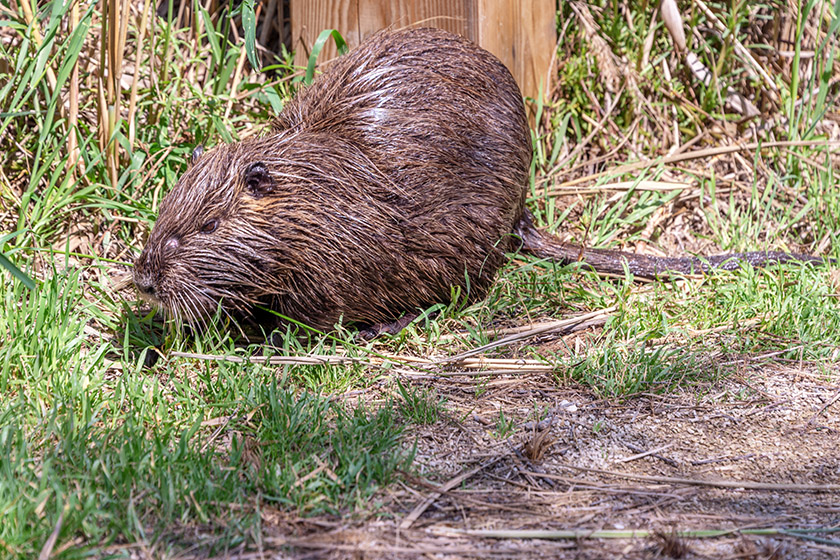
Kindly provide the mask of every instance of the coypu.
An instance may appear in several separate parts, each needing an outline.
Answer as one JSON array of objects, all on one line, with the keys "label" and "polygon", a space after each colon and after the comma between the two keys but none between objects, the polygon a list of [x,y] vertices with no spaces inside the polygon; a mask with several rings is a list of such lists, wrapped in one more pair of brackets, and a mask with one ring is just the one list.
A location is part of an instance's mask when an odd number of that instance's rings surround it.
[{"label": "coypu", "polygon": [[202,321],[220,307],[234,318],[254,320],[260,306],[318,329],[331,329],[340,320],[397,331],[421,309],[451,300],[454,286],[467,294],[467,302],[484,298],[507,253],[518,249],[566,263],[581,259],[598,271],[623,274],[625,265],[636,276],[653,277],[665,271],[688,272],[794,258],[784,253],[751,253],[705,258],[661,258],[577,247],[536,229],[524,204],[532,154],[530,133],[520,91],[508,69],[493,55],[459,36],[429,28],[380,32],[332,64],[314,83],[289,101],[266,134],[216,148],[198,157],[161,204],[158,220],[134,268],[134,280],[142,298],[189,322]]}]

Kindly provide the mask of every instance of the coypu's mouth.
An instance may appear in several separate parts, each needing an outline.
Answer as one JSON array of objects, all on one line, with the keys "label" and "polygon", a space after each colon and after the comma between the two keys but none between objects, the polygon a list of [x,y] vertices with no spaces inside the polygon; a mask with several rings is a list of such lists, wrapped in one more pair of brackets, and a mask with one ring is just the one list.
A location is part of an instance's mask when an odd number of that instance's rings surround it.
[{"label": "coypu's mouth", "polygon": [[142,269],[135,269],[134,284],[140,300],[163,312],[168,318],[192,324],[204,323],[219,309],[220,301],[210,296],[203,290],[195,286],[182,286],[174,292],[161,284],[165,284],[160,277],[155,277],[147,273]]},{"label": "coypu's mouth", "polygon": [[225,306],[221,301],[197,294],[190,293],[167,297],[167,294],[145,294],[141,292],[139,298],[164,314],[168,319],[194,326],[207,324],[220,311],[222,316],[231,316],[232,311]]},{"label": "coypu's mouth", "polygon": [[162,309],[164,306],[162,301],[156,296],[152,294],[146,293],[142,289],[137,288],[137,292],[140,299],[144,302],[149,304],[153,307]]}]

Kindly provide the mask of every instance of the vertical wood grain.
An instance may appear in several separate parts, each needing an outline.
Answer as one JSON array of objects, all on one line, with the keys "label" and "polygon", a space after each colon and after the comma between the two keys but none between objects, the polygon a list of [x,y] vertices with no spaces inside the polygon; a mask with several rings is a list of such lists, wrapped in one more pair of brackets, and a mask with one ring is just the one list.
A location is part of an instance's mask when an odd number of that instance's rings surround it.
[{"label": "vertical wood grain", "polygon": [[475,35],[474,25],[476,0],[360,0],[360,28],[362,32],[362,40],[379,30],[391,26],[398,28],[417,26],[427,26],[441,28],[471,38]]},{"label": "vertical wood grain", "polygon": [[[295,65],[300,66],[306,66],[311,48],[321,31],[325,29],[336,29],[340,32],[351,48],[359,43],[360,39],[359,20],[359,2],[365,0],[290,0],[290,11],[292,35],[292,47],[295,51]],[[319,55],[319,61],[326,61],[338,55],[334,42],[330,39]]]},{"label": "vertical wood grain", "polygon": [[[549,66],[555,46],[555,0],[290,0],[292,38],[296,65],[305,66],[312,45],[321,31],[329,28],[338,29],[351,48],[378,30],[388,27],[434,26],[460,34],[476,42],[500,58],[509,68],[527,97],[537,98],[541,82],[544,93],[548,91]],[[324,48],[318,60],[325,61],[335,57],[337,53],[331,40]]]},{"label": "vertical wood grain", "polygon": [[555,2],[551,0],[478,0],[478,33],[477,42],[498,57],[509,68],[519,84],[523,94],[534,99],[538,97],[541,84],[544,96],[548,91],[550,84],[549,68],[556,45]]}]

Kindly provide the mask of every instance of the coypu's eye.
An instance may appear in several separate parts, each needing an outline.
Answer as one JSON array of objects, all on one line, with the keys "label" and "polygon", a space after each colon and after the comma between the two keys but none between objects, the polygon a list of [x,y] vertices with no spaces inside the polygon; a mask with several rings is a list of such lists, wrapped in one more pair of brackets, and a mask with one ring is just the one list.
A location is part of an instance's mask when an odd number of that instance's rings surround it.
[{"label": "coypu's eye", "polygon": [[218,219],[210,219],[201,227],[200,232],[204,234],[208,234],[213,233],[217,229],[218,225]]}]

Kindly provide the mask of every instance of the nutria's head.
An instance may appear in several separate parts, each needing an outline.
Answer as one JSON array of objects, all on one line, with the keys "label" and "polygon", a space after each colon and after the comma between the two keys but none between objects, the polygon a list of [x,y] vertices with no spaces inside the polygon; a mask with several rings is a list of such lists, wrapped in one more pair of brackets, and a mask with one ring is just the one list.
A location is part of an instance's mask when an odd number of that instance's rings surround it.
[{"label": "nutria's head", "polygon": [[276,186],[276,180],[258,151],[239,143],[220,146],[204,154],[198,151],[192,165],[162,202],[158,218],[146,245],[134,265],[134,282],[142,298],[163,310],[167,315],[193,323],[202,320],[216,311],[220,304],[227,313],[237,313],[248,309],[268,292],[276,293],[280,265],[277,261],[276,242],[271,233],[271,216],[265,210],[265,198]]}]

